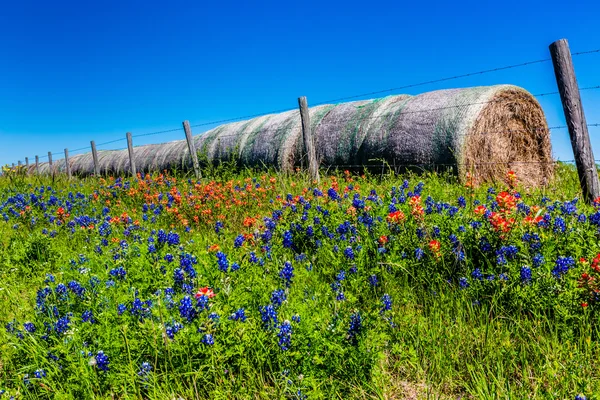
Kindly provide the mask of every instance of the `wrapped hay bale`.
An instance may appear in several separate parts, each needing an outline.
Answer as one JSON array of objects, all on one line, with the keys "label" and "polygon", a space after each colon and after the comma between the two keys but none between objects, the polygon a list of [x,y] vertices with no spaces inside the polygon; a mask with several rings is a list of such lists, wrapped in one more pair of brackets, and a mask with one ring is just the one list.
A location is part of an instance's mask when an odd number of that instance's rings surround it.
[{"label": "wrapped hay bale", "polygon": [[[543,111],[533,96],[523,89],[512,85],[493,86],[433,91],[415,96],[399,95],[378,99],[312,107],[309,111],[319,161],[322,166],[356,167],[381,165],[383,161],[395,167],[416,167],[420,169],[453,168],[463,180],[469,173],[475,184],[502,179],[508,169],[514,170],[526,186],[545,185],[552,176],[553,170],[549,132]],[[223,125],[194,137],[195,148],[205,155],[210,162],[235,158],[244,166],[275,166],[287,172],[307,163],[304,158],[300,113],[295,110]],[[144,172],[177,169],[192,170],[192,165],[186,141],[180,140],[168,143],[135,147],[134,154],[137,169]],[[100,169],[103,174],[120,174],[129,172],[128,150],[98,152]],[[92,174],[94,169],[91,154],[72,157],[72,172],[81,175]],[[49,173],[48,165],[40,163],[40,172]],[[64,162],[52,166],[57,171],[64,169]]]}]

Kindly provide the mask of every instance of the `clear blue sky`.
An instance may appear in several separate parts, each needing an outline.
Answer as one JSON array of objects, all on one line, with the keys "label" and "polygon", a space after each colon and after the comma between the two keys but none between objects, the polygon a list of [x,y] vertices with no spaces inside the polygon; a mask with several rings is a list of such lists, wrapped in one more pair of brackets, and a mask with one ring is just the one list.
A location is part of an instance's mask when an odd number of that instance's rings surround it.
[{"label": "clear blue sky", "polygon": [[[104,1],[4,1],[0,18],[0,165],[39,155],[87,146],[92,138],[98,143],[124,137],[126,131],[138,134],[179,127],[185,118],[194,124],[297,106],[297,96],[306,95],[311,103],[548,57],[548,44],[560,38],[569,39],[572,52],[600,49],[598,22],[600,1],[469,1],[367,2],[339,1],[272,2],[192,1],[188,2]],[[403,90],[410,95],[434,89],[505,83],[520,85],[534,94],[557,91],[551,62]],[[574,57],[580,87],[600,85],[600,53]],[[600,123],[600,89],[581,92],[588,123]],[[550,126],[565,124],[558,95],[540,98]],[[554,156],[564,160],[573,158],[566,129],[552,132]],[[136,139],[135,144],[166,141],[183,138],[182,131]],[[600,128],[589,128],[596,158],[600,158]],[[122,148],[124,141],[102,148]]]}]

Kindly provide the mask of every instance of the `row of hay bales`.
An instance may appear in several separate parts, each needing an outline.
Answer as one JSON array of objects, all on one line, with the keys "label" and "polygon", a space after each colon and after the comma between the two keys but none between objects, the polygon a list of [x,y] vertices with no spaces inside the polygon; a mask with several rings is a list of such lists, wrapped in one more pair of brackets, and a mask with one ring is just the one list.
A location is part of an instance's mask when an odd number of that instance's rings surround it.
[{"label": "row of hay bales", "polygon": [[[318,160],[322,166],[347,166],[379,165],[384,161],[391,165],[402,166],[415,165],[427,169],[442,165],[453,165],[462,178],[469,172],[480,182],[497,180],[511,168],[529,185],[545,184],[553,174],[549,132],[543,111],[533,96],[523,89],[512,85],[441,90],[415,95],[398,95],[377,99],[315,106],[309,110],[312,129],[315,139]],[[196,149],[212,161],[225,160],[235,156],[243,166],[275,166],[287,172],[305,163],[299,110],[267,115],[244,121],[222,125],[194,137]],[[191,169],[192,165],[186,140],[134,147],[136,170],[145,172],[177,169]],[[97,152],[101,173],[109,175],[123,174],[129,172],[129,156],[127,150]],[[72,173],[78,175],[89,175],[94,173],[93,156],[89,153],[70,157]],[[59,160],[51,167],[56,171],[65,171],[65,160]],[[51,173],[48,163],[39,165],[42,173]]]}]

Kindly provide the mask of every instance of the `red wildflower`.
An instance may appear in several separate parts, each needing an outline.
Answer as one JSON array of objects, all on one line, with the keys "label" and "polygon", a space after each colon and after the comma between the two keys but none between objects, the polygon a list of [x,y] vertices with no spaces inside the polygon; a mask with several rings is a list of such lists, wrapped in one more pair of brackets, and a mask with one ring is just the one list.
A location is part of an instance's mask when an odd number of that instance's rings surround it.
[{"label": "red wildflower", "polygon": [[215,297],[216,295],[212,289],[207,287],[202,287],[204,288],[200,288],[195,295],[195,296],[197,299],[201,297],[201,296],[205,296],[209,298],[209,299]]}]

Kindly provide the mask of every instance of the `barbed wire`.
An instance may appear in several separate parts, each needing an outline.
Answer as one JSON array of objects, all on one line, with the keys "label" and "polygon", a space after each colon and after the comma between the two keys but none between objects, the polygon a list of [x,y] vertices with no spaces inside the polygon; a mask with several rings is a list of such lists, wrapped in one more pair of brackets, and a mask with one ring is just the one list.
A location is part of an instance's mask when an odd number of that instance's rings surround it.
[{"label": "barbed wire", "polygon": [[178,131],[183,131],[183,128],[173,128],[175,129],[164,130],[155,132],[147,133],[142,134],[132,135],[132,138],[141,137],[150,136],[167,133],[170,133]]},{"label": "barbed wire", "polygon": [[[488,69],[431,80],[365,93],[356,95],[341,97],[311,104],[312,106],[316,106],[333,103],[337,103],[341,101],[391,92],[403,89],[406,89],[468,77],[490,73],[552,61],[550,57],[506,66]],[[267,112],[213,121],[191,125],[191,127],[200,127],[220,124],[254,118],[267,115],[297,110],[297,107],[277,110]],[[131,137],[142,137],[174,132],[183,130],[183,127],[134,135]],[[472,105],[484,104],[489,102],[482,102],[463,105],[450,106],[427,110],[415,110],[408,113],[433,111],[465,106]],[[591,50],[572,53],[572,56],[577,56],[595,53],[600,53],[600,49]],[[96,146],[98,147],[126,140],[125,138],[121,138],[101,143]],[[558,94],[560,92],[551,92],[536,94],[535,97],[541,97]],[[600,89],[600,86],[586,87],[579,90],[589,90]],[[86,149],[88,147],[83,147],[71,151],[74,152]],[[51,155],[59,155],[63,153],[58,152]],[[46,158],[42,155],[39,159]],[[341,121],[335,121],[336,124]],[[380,118],[383,116],[373,117]],[[596,125],[587,125],[590,126],[598,126]]]}]

